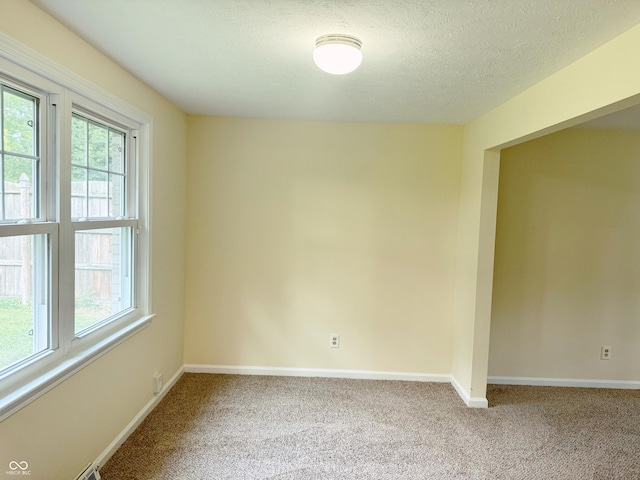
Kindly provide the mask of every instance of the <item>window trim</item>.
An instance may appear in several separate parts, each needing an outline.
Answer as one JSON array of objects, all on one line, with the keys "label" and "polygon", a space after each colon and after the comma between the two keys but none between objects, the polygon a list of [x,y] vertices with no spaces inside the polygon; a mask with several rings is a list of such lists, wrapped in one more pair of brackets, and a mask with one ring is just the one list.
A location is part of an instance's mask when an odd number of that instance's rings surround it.
[{"label": "window trim", "polygon": [[[136,215],[134,235],[138,246],[135,253],[136,311],[116,319],[86,335],[74,336],[72,321],[58,321],[59,332],[52,332],[52,344],[58,338],[73,338],[65,345],[58,345],[58,349],[45,351],[27,360],[20,369],[4,374],[0,379],[0,422],[76,373],[87,365],[149,325],[153,317],[151,291],[151,198],[151,153],[153,120],[150,115],[23,45],[0,31],[0,69],[14,84],[26,86],[27,90],[39,92],[44,96],[43,121],[51,126],[42,132],[41,157],[64,158],[65,152],[70,152],[70,139],[71,115],[74,110],[107,119],[111,123],[136,124],[136,141],[129,146],[136,149],[135,180],[137,192],[134,198]],[[60,254],[57,260],[51,258],[51,282],[58,282],[59,266],[71,264],[67,244],[63,246],[64,236],[58,226],[64,224],[73,232],[69,209],[60,209],[60,198],[70,198],[70,165],[57,171],[50,167],[43,174],[42,200],[44,209],[41,213],[43,221],[15,225],[15,232],[47,232],[50,236],[50,255]],[[58,305],[58,295],[51,295],[51,314],[73,318],[73,306]],[[58,211],[45,210],[47,205],[58,205]],[[46,184],[53,181],[57,188],[46,189]],[[61,289],[69,286],[57,285]]]}]

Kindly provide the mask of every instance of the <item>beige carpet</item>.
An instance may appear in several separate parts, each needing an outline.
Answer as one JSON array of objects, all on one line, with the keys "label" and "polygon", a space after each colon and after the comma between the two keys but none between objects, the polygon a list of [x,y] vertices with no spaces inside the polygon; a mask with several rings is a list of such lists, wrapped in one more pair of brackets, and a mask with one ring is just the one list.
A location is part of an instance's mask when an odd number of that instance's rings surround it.
[{"label": "beige carpet", "polygon": [[640,391],[535,387],[489,386],[489,410],[468,409],[449,384],[330,379],[186,374],[101,470],[103,480],[190,479],[371,479],[479,479],[576,479],[640,479]]}]

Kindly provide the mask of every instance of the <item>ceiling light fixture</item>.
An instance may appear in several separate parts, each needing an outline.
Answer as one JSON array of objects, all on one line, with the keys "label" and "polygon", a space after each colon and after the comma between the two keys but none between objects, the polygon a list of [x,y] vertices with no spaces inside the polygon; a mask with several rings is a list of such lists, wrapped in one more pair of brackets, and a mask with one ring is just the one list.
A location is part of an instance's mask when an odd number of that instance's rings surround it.
[{"label": "ceiling light fixture", "polygon": [[313,53],[313,59],[317,66],[322,70],[328,73],[337,75],[346,74],[351,72],[358,68],[362,61],[363,56],[361,50],[362,42],[357,38],[352,36],[340,34],[330,34],[319,37],[316,41],[316,46]]}]

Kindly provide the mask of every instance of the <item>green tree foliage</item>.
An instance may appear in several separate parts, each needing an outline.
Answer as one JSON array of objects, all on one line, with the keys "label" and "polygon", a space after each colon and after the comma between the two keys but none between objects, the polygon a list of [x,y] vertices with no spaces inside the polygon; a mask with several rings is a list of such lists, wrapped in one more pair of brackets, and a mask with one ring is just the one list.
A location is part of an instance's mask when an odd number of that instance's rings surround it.
[{"label": "green tree foliage", "polygon": [[[74,115],[72,118],[72,165],[87,166],[87,123],[86,119]],[[85,181],[86,170],[82,168],[72,167],[72,181]]]},{"label": "green tree foliage", "polygon": [[72,181],[85,181],[87,169],[78,167],[89,167],[89,180],[100,181],[106,181],[106,177],[102,172],[98,172],[92,169],[106,170],[117,172],[122,172],[122,163],[124,144],[124,135],[107,127],[88,120],[78,115],[74,115],[72,119],[72,165],[76,166],[72,171]]},{"label": "green tree foliage", "polygon": [[[26,174],[30,182],[33,182],[38,166],[39,149],[38,144],[38,99],[5,86],[1,86],[2,100],[2,114],[0,119],[3,137],[3,149],[2,164],[5,182],[19,183],[21,175]],[[79,182],[89,181],[108,182],[110,177],[104,171],[123,173],[124,144],[125,136],[121,133],[74,113],[72,118],[71,145],[72,181]],[[19,157],[11,154],[27,155],[34,158]]]},{"label": "green tree foliage", "polygon": [[3,106],[2,119],[3,145],[5,153],[3,161],[5,181],[18,183],[22,174],[26,174],[32,182],[35,164],[35,160],[27,158],[12,156],[12,153],[37,157],[37,130],[36,113],[37,103],[36,99],[7,88],[2,88],[2,102]]}]

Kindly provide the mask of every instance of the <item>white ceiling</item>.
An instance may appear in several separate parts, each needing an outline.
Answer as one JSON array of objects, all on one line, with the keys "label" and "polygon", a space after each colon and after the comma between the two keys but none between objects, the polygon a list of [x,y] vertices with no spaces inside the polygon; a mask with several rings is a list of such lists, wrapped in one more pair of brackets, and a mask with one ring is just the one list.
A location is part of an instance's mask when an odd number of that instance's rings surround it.
[{"label": "white ceiling", "polygon": [[[465,124],[640,22],[640,0],[216,0],[31,0],[190,114],[355,121],[441,123]],[[363,63],[357,71],[347,76],[332,76],[317,69],[311,57],[315,39],[325,33],[347,33],[362,39]]]}]

